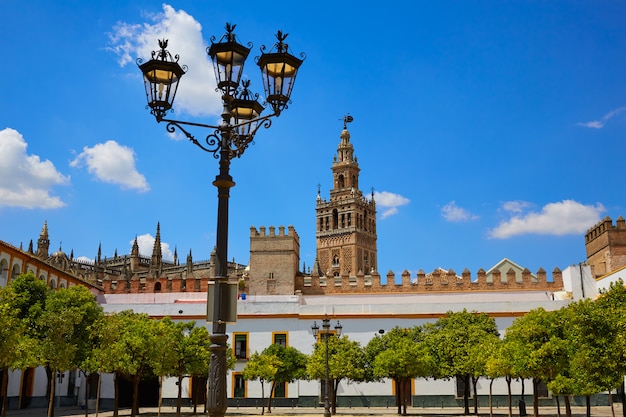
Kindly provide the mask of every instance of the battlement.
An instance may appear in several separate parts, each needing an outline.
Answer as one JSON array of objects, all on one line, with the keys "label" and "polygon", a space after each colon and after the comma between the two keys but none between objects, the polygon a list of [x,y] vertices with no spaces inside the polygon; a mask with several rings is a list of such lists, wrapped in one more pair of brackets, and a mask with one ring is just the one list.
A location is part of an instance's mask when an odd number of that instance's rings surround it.
[{"label": "battlement", "polygon": [[335,294],[413,293],[452,292],[477,291],[515,291],[534,290],[557,291],[563,289],[562,271],[556,267],[552,272],[552,280],[548,281],[546,271],[541,267],[534,276],[527,268],[523,270],[519,276],[515,270],[511,269],[504,273],[497,269],[493,269],[488,272],[481,268],[473,279],[469,270],[465,269],[460,276],[453,270],[445,271],[441,269],[437,269],[428,274],[420,270],[412,280],[410,272],[406,270],[401,273],[401,282],[396,282],[395,273],[390,270],[386,275],[386,282],[381,282],[381,275],[375,272],[367,275],[361,272],[355,276],[320,276],[316,274],[304,277],[301,288],[296,288],[306,295]]},{"label": "battlement", "polygon": [[611,233],[615,231],[623,230],[626,231],[626,223],[625,219],[621,216],[619,216],[614,226],[612,220],[608,215],[606,217],[588,230],[585,236],[586,243],[589,243],[594,240],[600,237],[606,233]]},{"label": "battlement", "polygon": [[278,228],[278,235],[276,234],[276,230],[275,226],[269,226],[269,233],[265,226],[260,226],[259,231],[253,226],[250,227],[250,238],[259,238],[266,237],[270,238],[275,237],[285,237],[290,236],[295,237],[299,243],[299,236],[295,230],[294,226],[290,225],[287,228],[287,233],[285,233],[285,227],[281,225]]}]

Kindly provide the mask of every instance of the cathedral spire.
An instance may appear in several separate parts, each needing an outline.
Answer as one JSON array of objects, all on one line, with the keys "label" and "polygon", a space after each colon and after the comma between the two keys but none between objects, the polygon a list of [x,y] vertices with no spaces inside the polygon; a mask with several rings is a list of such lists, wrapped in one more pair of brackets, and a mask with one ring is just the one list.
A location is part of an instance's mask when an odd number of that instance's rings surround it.
[{"label": "cathedral spire", "polygon": [[138,271],[139,269],[139,249],[137,236],[136,235],[132,246],[130,258],[130,271],[133,273]]},{"label": "cathedral spire", "polygon": [[160,276],[162,269],[162,252],[161,247],[160,226],[160,222],[158,222],[157,227],[153,249],[151,260],[150,270],[152,271],[155,276]]},{"label": "cathedral spire", "polygon": [[45,220],[38,240],[37,247],[37,256],[44,259],[47,259],[49,255],[49,246],[50,244],[47,223]]}]

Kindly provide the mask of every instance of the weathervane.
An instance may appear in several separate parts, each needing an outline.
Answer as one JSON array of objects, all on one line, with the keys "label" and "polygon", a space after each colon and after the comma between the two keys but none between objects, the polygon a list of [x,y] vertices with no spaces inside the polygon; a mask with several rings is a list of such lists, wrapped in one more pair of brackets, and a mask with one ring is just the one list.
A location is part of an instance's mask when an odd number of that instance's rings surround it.
[{"label": "weathervane", "polygon": [[351,122],[353,122],[353,117],[349,114],[348,114],[343,117],[344,127],[343,127],[345,131],[347,128],[347,124]]}]

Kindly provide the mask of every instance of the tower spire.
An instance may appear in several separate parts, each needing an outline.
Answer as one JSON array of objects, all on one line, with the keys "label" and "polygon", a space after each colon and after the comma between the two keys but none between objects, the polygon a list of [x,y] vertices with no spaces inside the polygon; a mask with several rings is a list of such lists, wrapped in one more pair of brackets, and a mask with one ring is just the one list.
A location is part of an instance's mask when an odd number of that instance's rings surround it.
[{"label": "tower spire", "polygon": [[50,243],[48,231],[47,221],[45,220],[38,240],[37,247],[37,256],[43,259],[47,259],[49,255],[49,247]]},{"label": "tower spire", "polygon": [[154,275],[155,276],[160,276],[162,269],[162,252],[161,247],[160,226],[160,222],[158,222],[157,227],[153,249],[150,268]]}]

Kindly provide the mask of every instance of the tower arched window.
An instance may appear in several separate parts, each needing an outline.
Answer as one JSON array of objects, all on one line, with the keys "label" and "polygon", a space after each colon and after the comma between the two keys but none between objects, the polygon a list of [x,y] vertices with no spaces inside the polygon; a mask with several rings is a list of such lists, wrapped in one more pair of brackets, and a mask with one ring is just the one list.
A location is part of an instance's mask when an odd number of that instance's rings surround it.
[{"label": "tower arched window", "polygon": [[345,183],[344,176],[340,174],[337,179],[337,182],[338,188],[343,188],[345,187]]},{"label": "tower arched window", "polygon": [[333,211],[332,222],[332,229],[334,230],[338,228],[338,212],[335,208]]}]

